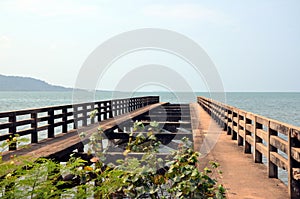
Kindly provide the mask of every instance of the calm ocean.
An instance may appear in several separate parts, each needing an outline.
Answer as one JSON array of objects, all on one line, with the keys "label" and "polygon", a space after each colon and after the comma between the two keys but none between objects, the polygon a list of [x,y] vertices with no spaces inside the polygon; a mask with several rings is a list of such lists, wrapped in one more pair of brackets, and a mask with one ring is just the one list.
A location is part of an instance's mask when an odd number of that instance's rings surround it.
[{"label": "calm ocean", "polygon": [[[226,103],[233,106],[264,116],[284,122],[298,126],[300,126],[300,93],[291,93],[287,92],[279,93],[255,93],[235,92],[233,93],[226,93]],[[0,112],[12,110],[17,110],[31,108],[67,104],[71,104],[73,101],[73,92],[68,92],[0,92]],[[196,101],[196,96],[209,96],[209,93],[183,93],[175,94],[164,92],[134,93],[125,95],[107,92],[97,92],[95,95],[94,100],[105,100],[113,98],[119,98],[123,96],[142,96],[153,95],[160,96],[160,101],[175,103],[181,102],[182,103],[187,103]]]},{"label": "calm ocean", "polygon": [[[264,116],[294,125],[300,126],[300,93],[291,93],[287,92],[281,93],[257,93],[253,92],[249,93],[241,92],[242,93],[235,92],[233,93],[226,93],[226,103],[233,106]],[[49,106],[67,104],[73,104],[73,92],[0,92],[0,112],[7,111]],[[114,98],[118,98],[138,96],[147,96],[151,95],[160,96],[160,101],[175,103],[188,103],[196,101],[196,96],[203,96],[210,97],[209,93],[179,93],[175,94],[163,92],[139,93],[130,94],[105,92],[98,92],[90,98],[82,98],[82,100],[87,99],[93,99],[91,101],[105,100]],[[287,183],[287,172],[279,169],[279,178],[285,183]]]}]

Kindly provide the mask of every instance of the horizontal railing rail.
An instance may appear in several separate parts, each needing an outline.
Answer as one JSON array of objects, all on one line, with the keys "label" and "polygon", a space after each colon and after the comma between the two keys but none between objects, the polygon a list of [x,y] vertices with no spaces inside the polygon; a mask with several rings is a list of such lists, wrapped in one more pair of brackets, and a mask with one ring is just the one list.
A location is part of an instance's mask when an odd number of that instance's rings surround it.
[{"label": "horizontal railing rail", "polygon": [[[147,96],[145,97],[140,97],[124,99],[118,99],[103,101],[92,102],[75,104],[46,107],[14,111],[2,112],[0,114],[0,142],[13,140],[16,134],[20,136],[28,136],[30,143],[38,143],[40,140],[48,138],[54,138],[57,134],[70,132],[82,127],[114,117],[123,114],[130,112],[142,107],[159,102],[159,96]],[[90,113],[96,109],[97,113],[94,118],[90,118]],[[16,150],[16,144],[11,144],[8,150]]]},{"label": "horizontal railing rail", "polygon": [[203,97],[198,97],[197,100],[200,105],[224,128],[233,140],[237,140],[237,144],[244,147],[244,152],[253,154],[254,163],[262,163],[264,155],[267,161],[268,176],[271,178],[278,178],[278,167],[288,171],[288,186],[290,198],[300,198],[300,127],[298,127],[275,120],[271,119],[227,105],[211,99]]}]

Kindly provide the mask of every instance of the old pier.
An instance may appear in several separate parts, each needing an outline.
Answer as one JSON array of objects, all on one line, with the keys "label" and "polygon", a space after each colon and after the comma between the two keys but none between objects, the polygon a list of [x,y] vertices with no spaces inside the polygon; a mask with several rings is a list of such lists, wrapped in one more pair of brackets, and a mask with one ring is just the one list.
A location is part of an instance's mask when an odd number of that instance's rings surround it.
[{"label": "old pier", "polygon": [[[160,102],[159,97],[153,96],[125,99],[119,99],[78,104],[57,106],[5,112],[0,113],[0,141],[5,141],[12,138],[15,133],[30,139],[29,148],[20,148],[15,145],[11,145],[8,151],[2,153],[2,158],[4,162],[9,160],[12,155],[29,157],[33,160],[43,157],[63,161],[67,160],[72,153],[84,154],[84,145],[89,141],[89,137],[100,126],[106,136],[108,145],[112,145],[117,142],[128,140],[130,128],[135,120],[140,121],[145,125],[155,120],[163,132],[154,135],[168,148],[177,148],[178,140],[187,136],[194,144],[194,149],[200,152],[205,144],[216,141],[214,136],[210,137],[209,135],[217,134],[219,138],[210,152],[200,160],[204,164],[209,160],[215,160],[220,162],[224,177],[220,181],[227,189],[227,197],[232,198],[300,198],[300,128],[245,111],[204,97],[197,97],[197,103],[185,104],[171,104],[167,102]],[[110,158],[115,159],[122,157],[123,153],[122,148],[113,147],[106,153]],[[279,168],[286,170],[288,182],[286,186],[277,179]],[[95,108],[98,112],[94,118],[88,117]],[[83,138],[78,135],[84,131],[87,136]],[[166,153],[160,153],[164,157]]]}]

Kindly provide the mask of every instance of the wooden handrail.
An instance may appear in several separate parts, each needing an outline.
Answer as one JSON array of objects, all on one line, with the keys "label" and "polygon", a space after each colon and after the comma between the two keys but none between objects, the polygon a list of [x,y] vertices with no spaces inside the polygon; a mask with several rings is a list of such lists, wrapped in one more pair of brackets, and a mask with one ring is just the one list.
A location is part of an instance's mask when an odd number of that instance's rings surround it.
[{"label": "wooden handrail", "polygon": [[[4,112],[0,113],[0,142],[9,139],[11,140],[16,133],[22,136],[30,135],[29,138],[31,143],[38,143],[41,139],[52,138],[61,133],[66,133],[83,126],[86,126],[95,123],[95,120],[99,122],[137,109],[148,105],[158,103],[160,98],[157,96],[147,96],[145,97],[140,97],[124,99],[116,99],[112,100],[91,102],[76,104],[63,105],[30,109]],[[96,109],[98,110],[96,117],[92,119],[89,116],[91,111]],[[46,131],[47,138],[39,136],[41,131]],[[16,145],[9,146],[9,150],[16,150]]]},{"label": "wooden handrail", "polygon": [[267,160],[268,177],[272,178],[278,178],[278,167],[288,171],[288,184],[289,196],[293,199],[300,198],[300,128],[289,124],[268,118],[243,110],[237,108],[205,97],[197,97],[197,101],[227,132],[227,134],[231,136],[232,139],[237,140],[238,145],[244,147],[244,153],[253,153],[254,162],[258,163],[262,163],[263,155]]}]

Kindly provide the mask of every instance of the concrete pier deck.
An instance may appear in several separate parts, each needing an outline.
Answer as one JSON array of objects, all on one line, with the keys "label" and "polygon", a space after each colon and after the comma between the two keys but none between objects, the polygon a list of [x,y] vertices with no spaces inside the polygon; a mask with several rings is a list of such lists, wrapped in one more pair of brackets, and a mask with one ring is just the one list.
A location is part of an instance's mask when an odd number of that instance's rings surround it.
[{"label": "concrete pier deck", "polygon": [[[226,189],[226,194],[229,199],[265,199],[269,198],[276,199],[282,199],[289,198],[287,186],[279,180],[272,178],[268,178],[266,165],[254,163],[252,154],[244,154],[242,147],[237,146],[236,141],[230,139],[226,132],[219,126],[203,108],[197,104],[191,104],[192,112],[199,114],[199,120],[196,122],[199,127],[198,135],[194,135],[198,141],[204,140],[205,136],[211,132],[212,133],[221,132],[216,144],[208,154],[204,157],[200,158],[200,163],[199,167],[203,168],[208,165],[209,161],[215,161],[221,164],[219,168],[223,173],[220,175],[216,175],[219,184],[223,184]],[[195,140],[195,149],[200,150],[202,143]],[[194,117],[194,122],[194,126],[196,121]]]}]

